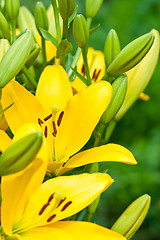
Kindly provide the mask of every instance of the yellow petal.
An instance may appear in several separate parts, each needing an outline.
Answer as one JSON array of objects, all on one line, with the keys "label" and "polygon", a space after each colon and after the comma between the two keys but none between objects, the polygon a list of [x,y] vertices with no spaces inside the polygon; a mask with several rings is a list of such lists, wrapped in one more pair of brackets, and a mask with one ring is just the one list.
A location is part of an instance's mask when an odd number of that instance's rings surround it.
[{"label": "yellow petal", "polygon": [[55,146],[56,158],[57,161],[63,161],[63,159],[72,155],[81,149],[84,145],[89,139],[94,129],[103,113],[107,107],[110,101],[112,93],[112,88],[109,82],[103,81],[99,81],[101,82],[94,83],[88,87],[82,90],[71,98],[68,102],[67,106],[64,110],[64,115],[60,126],[58,132],[55,142]]},{"label": "yellow petal", "polygon": [[3,88],[2,93],[2,103],[3,109],[10,105],[10,104],[14,103],[9,109],[4,112],[5,116],[9,126],[14,134],[15,134],[19,127],[26,123],[38,123],[38,117],[42,118],[45,114],[43,108],[34,95],[33,95],[17,82],[13,80],[12,80]]},{"label": "yellow petal", "polygon": [[9,147],[12,142],[12,141],[9,137],[4,131],[0,130],[0,151],[3,152]]},{"label": "yellow petal", "polygon": [[70,98],[72,96],[72,92],[69,80],[67,75],[65,71],[62,66],[58,65],[54,65],[52,66],[50,65],[45,68],[41,75],[37,88],[36,92],[36,96],[37,98],[45,109],[50,113],[51,111],[52,106],[55,104],[61,108],[64,108],[67,102]]},{"label": "yellow petal", "polygon": [[122,146],[117,144],[107,144],[97,147],[95,147],[91,149],[81,152],[75,155],[71,158],[69,160],[65,165],[60,171],[59,174],[61,174],[73,168],[96,162],[120,162],[128,164],[135,164],[137,163],[134,157],[131,152]]},{"label": "yellow petal", "polygon": [[87,206],[92,202],[107,188],[112,184],[113,180],[108,174],[95,173],[93,174],[84,174],[73,176],[62,177],[58,177],[49,180],[44,183],[33,193],[27,206],[23,216],[19,223],[15,226],[17,230],[21,228],[23,232],[34,227],[46,225],[54,222],[68,217],[80,211]]},{"label": "yellow petal", "polygon": [[141,94],[140,92],[139,98],[144,101],[149,101],[150,98],[149,95],[146,94],[142,92]]}]

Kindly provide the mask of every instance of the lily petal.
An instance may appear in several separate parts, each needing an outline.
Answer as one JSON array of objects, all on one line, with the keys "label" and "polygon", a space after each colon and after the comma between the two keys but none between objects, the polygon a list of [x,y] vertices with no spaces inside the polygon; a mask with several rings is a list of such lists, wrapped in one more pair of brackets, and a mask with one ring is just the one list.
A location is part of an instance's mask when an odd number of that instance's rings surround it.
[{"label": "lily petal", "polygon": [[3,152],[9,147],[12,142],[12,138],[11,140],[9,137],[4,131],[0,130],[0,151]]},{"label": "lily petal", "polygon": [[36,94],[37,99],[39,100],[42,105],[48,112],[49,113],[51,113],[51,109],[54,104],[60,107],[60,109],[64,108],[65,107],[67,102],[73,94],[72,95],[72,91],[68,77],[65,71],[62,66],[58,65],[51,65],[46,67],[42,73],[37,87]]},{"label": "lily petal", "polygon": [[35,228],[22,234],[22,239],[27,240],[32,239],[37,240],[35,239],[45,240],[47,234],[47,239],[50,240],[54,239],[61,240],[71,239],[76,240],[86,239],[89,240],[98,240],[96,239],[105,240],[125,240],[126,238],[119,234],[113,231],[93,223],[75,221],[61,221],[63,222],[58,222],[45,227]]},{"label": "lily petal", "polygon": [[4,114],[9,125],[13,133],[15,134],[19,128],[21,126],[26,123],[38,123],[38,119],[39,117],[43,118],[44,115],[45,117],[45,113],[43,108],[34,95],[33,95],[17,82],[13,80],[12,80],[3,88],[2,93],[2,105],[3,109],[10,105],[10,104],[15,103],[7,110],[6,110]]},{"label": "lily petal", "polygon": [[[107,188],[112,184],[113,180],[108,174],[95,173],[93,174],[84,174],[73,176],[66,176],[58,177],[49,180],[44,183],[33,193],[27,206],[23,216],[19,223],[14,227],[19,231],[26,231],[34,227],[43,226],[68,217],[80,211],[87,206],[92,202]],[[57,197],[59,195],[62,197]]]},{"label": "lily petal", "polygon": [[82,90],[71,98],[68,102],[66,107],[64,110],[64,115],[60,126],[58,132],[55,142],[56,160],[59,161],[63,161],[64,158],[71,156],[75,153],[80,150],[89,139],[94,129],[103,113],[107,107],[111,99],[112,92],[112,88],[109,82],[104,81],[100,81],[92,84],[90,86]]}]

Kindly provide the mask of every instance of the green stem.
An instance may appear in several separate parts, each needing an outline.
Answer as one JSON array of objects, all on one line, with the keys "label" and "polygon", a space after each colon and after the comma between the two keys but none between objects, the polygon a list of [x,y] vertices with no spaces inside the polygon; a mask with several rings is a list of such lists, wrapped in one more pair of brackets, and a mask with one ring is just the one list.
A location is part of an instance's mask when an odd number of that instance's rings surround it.
[{"label": "green stem", "polygon": [[45,66],[47,62],[46,51],[45,43],[45,39],[42,37],[41,36],[42,45],[42,49],[43,63],[44,67]]},{"label": "green stem", "polygon": [[11,23],[12,33],[12,43],[15,42],[16,38],[16,21],[14,20],[13,19]]},{"label": "green stem", "polygon": [[57,35],[58,45],[61,41],[61,31],[59,17],[59,9],[58,9],[56,0],[52,0],[52,4],[55,18],[55,22]]},{"label": "green stem", "polygon": [[68,33],[68,20],[63,20],[63,39],[67,39]]},{"label": "green stem", "polygon": [[25,75],[31,84],[36,88],[37,87],[37,83],[30,75],[26,67],[24,66],[23,65],[22,71]]},{"label": "green stem", "polygon": [[90,73],[88,65],[87,56],[88,49],[87,48],[83,48],[82,51],[83,60],[84,62],[85,74],[87,78],[87,85],[89,86],[91,84],[91,80]]},{"label": "green stem", "polygon": [[87,18],[87,23],[89,30],[92,22],[92,18]]}]

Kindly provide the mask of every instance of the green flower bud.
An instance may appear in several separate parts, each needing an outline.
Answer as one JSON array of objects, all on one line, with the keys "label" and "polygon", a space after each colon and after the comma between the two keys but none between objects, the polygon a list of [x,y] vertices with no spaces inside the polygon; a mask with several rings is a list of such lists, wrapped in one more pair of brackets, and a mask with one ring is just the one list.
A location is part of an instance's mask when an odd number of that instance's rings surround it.
[{"label": "green flower bud", "polygon": [[103,0],[86,0],[86,17],[89,18],[94,18],[98,12],[103,2]]},{"label": "green flower bud", "polygon": [[12,20],[16,20],[17,17],[19,13],[20,5],[20,0],[6,0],[6,10],[8,17]]},{"label": "green flower bud", "polygon": [[75,0],[58,0],[59,9],[62,19],[65,20],[69,19],[69,17],[73,14],[75,7]]},{"label": "green flower bud", "polygon": [[57,49],[57,58],[59,58],[66,55],[71,52],[72,48],[72,45],[67,39],[63,39],[65,40],[62,40]]},{"label": "green flower bud", "polygon": [[31,52],[27,59],[26,63],[25,64],[28,69],[32,64],[33,66],[33,64],[38,56],[40,51],[40,46],[37,44],[35,44],[34,47]]},{"label": "green flower bud", "polygon": [[38,152],[41,146],[42,142],[42,133],[40,132],[36,132],[26,136],[12,144],[7,148],[5,152],[4,151],[0,157],[0,176],[2,176],[12,174],[18,172],[22,170],[29,165],[30,162],[34,159]]},{"label": "green flower bud", "polygon": [[0,38],[2,38],[10,40],[10,32],[8,23],[6,19],[2,13],[0,11]]},{"label": "green flower bud", "polygon": [[108,67],[119,53],[120,51],[120,44],[118,36],[115,30],[113,29],[111,29],[107,36],[105,43],[104,50],[104,54],[106,66],[106,68]]},{"label": "green flower bud", "polygon": [[113,90],[112,94],[111,103],[110,101],[109,105],[104,113],[101,118],[101,122],[103,122],[105,124],[109,123],[113,118],[116,114],[120,108],[124,100],[126,94],[127,88],[127,75],[125,74],[123,74],[117,78],[112,85]]},{"label": "green flower bud", "polygon": [[128,239],[132,238],[132,237],[136,232],[139,228],[143,222],[148,212],[150,206],[151,198],[149,195],[145,194],[134,201],[123,213],[120,217],[111,228],[112,230],[121,234]]},{"label": "green flower bud", "polygon": [[18,26],[21,31],[22,32],[26,30],[26,29],[31,31],[34,35],[34,37],[37,33],[37,31],[34,18],[31,12],[24,6],[22,6],[21,8],[20,6],[19,16],[18,14],[17,22]]},{"label": "green flower bud", "polygon": [[151,47],[153,43],[154,39],[154,37],[153,33],[148,33],[136,39],[130,43],[124,48],[123,48],[117,56],[109,66],[106,71],[109,76],[113,76],[114,77],[119,75],[127,71],[132,68],[140,62],[147,53]]},{"label": "green flower bud", "polygon": [[97,163],[93,163],[86,165],[85,170],[85,172],[89,173],[93,173],[98,172],[99,166],[99,164]]},{"label": "green flower bud", "polygon": [[80,48],[85,48],[87,46],[89,37],[89,31],[86,20],[85,20],[84,16],[80,14],[76,16],[73,22],[73,36],[75,41]]},{"label": "green flower bud", "polygon": [[0,3],[0,11],[4,13],[5,9],[5,0],[1,0]]},{"label": "green flower bud", "polygon": [[20,36],[11,46],[6,53],[2,59],[0,63],[0,88],[2,88],[21,70],[25,63],[27,59],[32,48],[33,42],[33,36],[31,32],[27,31],[27,32]]},{"label": "green flower bud", "polygon": [[37,29],[39,32],[40,33],[39,29],[41,28],[47,31],[48,31],[48,20],[47,13],[45,7],[42,2],[37,2],[34,10],[34,14],[35,22]]},{"label": "green flower bud", "polygon": [[92,219],[92,217],[96,211],[97,208],[99,203],[100,199],[101,196],[99,194],[99,197],[93,202],[89,205],[87,209],[88,215],[88,221],[91,221]]}]

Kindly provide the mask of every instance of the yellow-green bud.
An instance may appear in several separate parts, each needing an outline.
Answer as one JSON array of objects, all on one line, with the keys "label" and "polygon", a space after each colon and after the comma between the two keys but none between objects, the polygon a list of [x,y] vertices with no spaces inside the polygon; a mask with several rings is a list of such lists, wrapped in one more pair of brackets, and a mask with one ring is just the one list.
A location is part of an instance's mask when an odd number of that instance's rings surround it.
[{"label": "yellow-green bud", "polygon": [[42,143],[42,133],[40,132],[34,132],[36,133],[32,133],[24,137],[10,145],[1,155],[0,158],[0,176],[2,176],[12,174],[18,172],[22,170],[34,159],[40,148]]},{"label": "yellow-green bud", "polygon": [[37,1],[34,11],[34,13],[35,22],[38,32],[40,28],[41,28],[47,31],[48,31],[48,19],[46,9],[42,2],[39,1],[38,3]]},{"label": "yellow-green bud", "polygon": [[101,122],[103,122],[105,124],[109,123],[113,118],[116,114],[120,108],[124,100],[126,94],[127,88],[127,75],[125,74],[123,74],[117,78],[112,85],[113,92],[112,93],[112,97],[110,102],[106,110],[102,116],[101,118]]},{"label": "yellow-green bud", "polygon": [[154,39],[154,37],[153,33],[148,33],[136,39],[130,43],[124,48],[123,48],[117,56],[112,62],[107,69],[107,74],[114,77],[119,75],[127,71],[137,65],[143,58],[147,53],[151,47],[153,43]]},{"label": "yellow-green bud", "polygon": [[151,198],[149,195],[145,194],[134,201],[123,213],[120,217],[111,228],[112,230],[121,234],[128,239],[132,238],[132,237],[136,232],[139,228],[143,222],[148,212],[150,206]]},{"label": "yellow-green bud", "polygon": [[21,70],[25,63],[27,59],[32,48],[33,42],[33,36],[31,32],[27,31],[27,32],[20,36],[11,46],[6,53],[2,59],[0,63],[0,88],[2,88]]},{"label": "yellow-green bud", "polygon": [[73,36],[75,41],[80,48],[85,48],[87,46],[89,37],[89,31],[86,20],[85,20],[84,16],[80,14],[76,16],[73,22]]},{"label": "yellow-green bud", "polygon": [[100,199],[101,196],[99,194],[99,197],[93,202],[89,205],[87,209],[88,215],[88,221],[91,221],[92,219],[93,214],[95,213],[99,203]]},{"label": "yellow-green bud", "polygon": [[20,0],[6,0],[6,4],[5,8],[6,6],[6,10],[8,17],[12,20],[16,20],[17,17],[19,13],[20,5]]},{"label": "yellow-green bud", "polygon": [[18,26],[21,31],[22,32],[26,30],[26,29],[31,31],[34,35],[34,37],[37,33],[37,31],[34,18],[31,12],[24,6],[22,6],[21,8],[20,6],[19,16],[18,14],[17,22]]},{"label": "yellow-green bud", "polygon": [[86,17],[89,18],[94,18],[98,12],[103,2],[103,0],[86,0]]},{"label": "yellow-green bud", "polygon": [[10,40],[10,32],[8,23],[6,19],[2,13],[0,11],[0,38],[2,38]]},{"label": "yellow-green bud", "polygon": [[33,64],[38,56],[40,51],[40,46],[37,44],[35,44],[34,47],[31,52],[27,59],[26,63],[25,64],[28,69],[32,64],[33,66]]},{"label": "yellow-green bud", "polygon": [[66,20],[70,18],[69,17],[73,14],[75,7],[75,0],[58,0],[59,9],[62,19]]},{"label": "yellow-green bud", "polygon": [[105,59],[106,67],[107,68],[119,53],[120,51],[120,44],[118,36],[115,30],[113,29],[111,29],[108,34],[105,42],[104,51],[104,55]]},{"label": "yellow-green bud", "polygon": [[99,166],[99,164],[97,163],[93,163],[86,165],[85,170],[85,172],[89,173],[93,173],[98,172]]},{"label": "yellow-green bud", "polygon": [[1,0],[0,3],[0,8],[1,12],[3,12],[4,14],[5,6],[5,0]]}]

